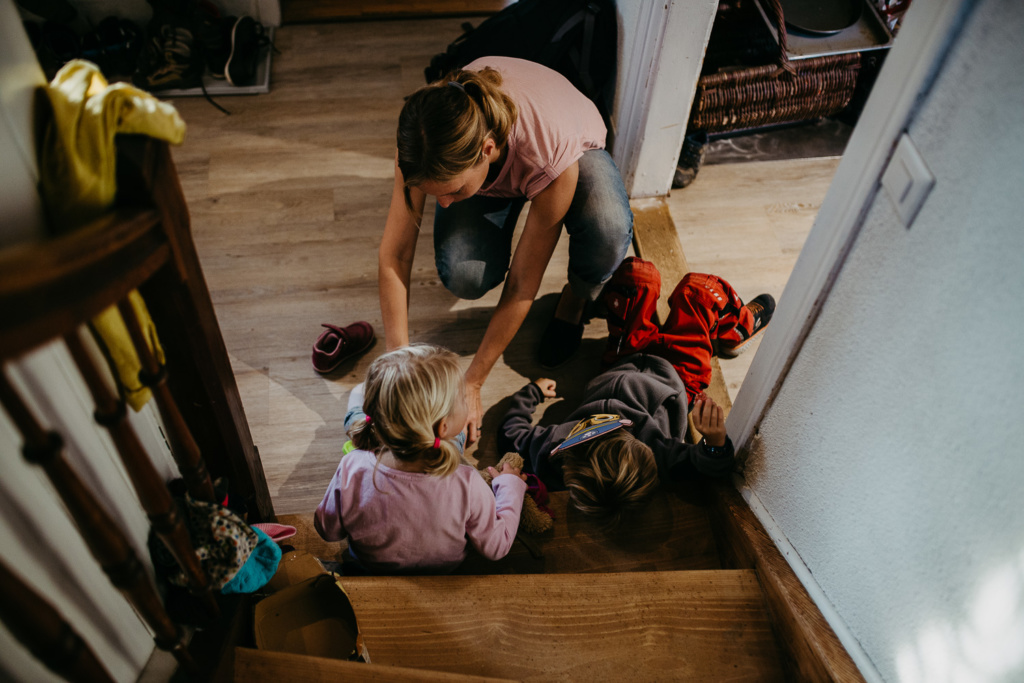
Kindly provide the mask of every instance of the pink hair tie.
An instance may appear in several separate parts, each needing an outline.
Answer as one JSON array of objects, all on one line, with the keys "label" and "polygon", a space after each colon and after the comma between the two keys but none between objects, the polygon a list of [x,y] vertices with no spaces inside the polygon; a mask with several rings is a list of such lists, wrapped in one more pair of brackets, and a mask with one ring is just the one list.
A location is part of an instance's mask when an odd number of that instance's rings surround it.
[{"label": "pink hair tie", "polygon": [[439,449],[440,445],[440,438],[436,437],[434,443],[433,448],[435,449]]},{"label": "pink hair tie", "polygon": [[372,420],[370,416],[366,414],[365,418],[365,422],[366,424],[370,424]]}]

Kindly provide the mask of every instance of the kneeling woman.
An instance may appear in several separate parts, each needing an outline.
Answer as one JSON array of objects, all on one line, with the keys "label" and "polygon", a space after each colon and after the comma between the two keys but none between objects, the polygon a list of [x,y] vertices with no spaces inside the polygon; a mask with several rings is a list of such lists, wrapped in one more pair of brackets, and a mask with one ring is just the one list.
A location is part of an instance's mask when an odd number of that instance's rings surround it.
[{"label": "kneeling woman", "polygon": [[[504,281],[500,300],[466,376],[470,442],[477,440],[482,412],[480,390],[488,374],[526,318],[564,224],[569,237],[568,280],[540,347],[540,365],[553,368],[568,359],[579,345],[583,330],[582,317],[587,302],[593,301],[624,258],[632,238],[632,215],[621,176],[605,147],[606,128],[595,105],[557,72],[527,60],[484,56],[442,80],[422,88],[408,98],[399,119],[394,190],[379,253],[380,300],[388,350],[409,344],[408,317],[410,275],[426,196],[435,196],[434,243],[437,270],[444,286],[461,299],[477,299]],[[526,200],[531,202],[522,236],[512,254],[513,231]]]}]

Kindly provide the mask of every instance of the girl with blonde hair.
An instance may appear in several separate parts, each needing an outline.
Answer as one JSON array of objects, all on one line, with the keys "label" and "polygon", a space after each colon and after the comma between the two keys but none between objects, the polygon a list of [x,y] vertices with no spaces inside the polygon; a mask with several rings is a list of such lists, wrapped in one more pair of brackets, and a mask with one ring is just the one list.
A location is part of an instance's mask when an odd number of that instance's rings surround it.
[{"label": "girl with blonde hair", "polygon": [[[582,339],[585,305],[594,300],[626,254],[632,238],[632,216],[623,182],[605,146],[606,128],[596,106],[558,73],[534,62],[504,57],[483,57],[408,97],[398,123],[394,189],[379,253],[380,301],[389,350],[409,343],[410,277],[426,196],[437,197],[433,231],[436,267],[443,285],[461,299],[476,299],[504,282],[501,297],[466,375],[469,443],[477,440],[482,412],[480,392],[486,377],[520,327],[533,302],[564,224],[569,237],[568,280],[540,346],[539,361],[543,367],[555,367],[570,358]],[[531,201],[524,228],[513,254],[511,239],[525,201]]]},{"label": "girl with blonde hair", "polygon": [[516,535],[526,484],[517,470],[506,465],[500,473],[489,467],[493,478],[491,486],[462,457],[467,417],[463,375],[454,353],[433,345],[412,345],[385,354],[371,363],[365,383],[358,385],[350,396],[346,427],[355,449],[344,455],[313,518],[317,532],[327,541],[349,540],[346,560],[361,570],[375,573],[444,572],[454,569],[466,556],[468,540],[484,557],[495,560],[506,556]]}]

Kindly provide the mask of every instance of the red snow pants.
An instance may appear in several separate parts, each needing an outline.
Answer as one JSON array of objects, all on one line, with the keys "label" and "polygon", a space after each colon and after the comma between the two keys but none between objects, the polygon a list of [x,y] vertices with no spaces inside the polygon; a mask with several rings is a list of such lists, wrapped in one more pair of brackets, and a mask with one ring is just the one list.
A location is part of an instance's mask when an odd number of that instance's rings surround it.
[{"label": "red snow pants", "polygon": [[[653,322],[661,289],[661,276],[652,262],[629,256],[619,267],[606,285],[603,296],[608,312],[609,341],[601,362],[607,367],[626,355],[641,352],[665,358],[674,366],[686,388],[690,404],[708,386],[711,376],[711,359],[715,352],[715,341],[722,339],[738,342],[747,337],[753,328],[754,318],[731,285],[722,278],[710,274],[687,273],[677,285],[668,299],[670,310],[667,318],[660,327]],[[745,336],[737,330],[738,325],[748,332]]]}]

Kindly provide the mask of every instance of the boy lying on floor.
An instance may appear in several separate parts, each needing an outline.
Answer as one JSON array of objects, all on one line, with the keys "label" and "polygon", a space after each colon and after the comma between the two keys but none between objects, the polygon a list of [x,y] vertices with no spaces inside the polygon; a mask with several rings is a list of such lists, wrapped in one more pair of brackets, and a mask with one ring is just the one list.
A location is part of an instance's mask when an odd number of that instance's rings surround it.
[{"label": "boy lying on floor", "polygon": [[[703,393],[711,378],[711,356],[734,357],[765,329],[776,307],[773,297],[764,293],[745,305],[727,282],[717,276],[693,273],[685,275],[669,298],[670,316],[660,328],[652,322],[660,292],[660,275],[652,263],[631,256],[619,267],[602,294],[608,311],[609,339],[602,361],[607,370],[591,381],[585,389],[583,401],[564,424],[533,427],[532,414],[545,397],[555,397],[555,381],[541,378],[517,392],[499,431],[499,452],[514,450],[523,455],[527,471],[532,471],[552,490],[568,490],[573,506],[610,524],[616,524],[627,511],[641,507],[660,481],[679,481],[696,472],[714,476],[728,474],[734,463],[733,445],[726,432],[722,408]],[[698,444],[684,443],[688,413],[692,408],[695,429],[704,437]]]}]

